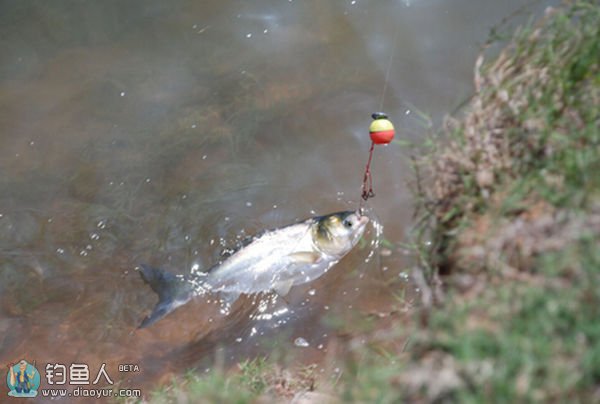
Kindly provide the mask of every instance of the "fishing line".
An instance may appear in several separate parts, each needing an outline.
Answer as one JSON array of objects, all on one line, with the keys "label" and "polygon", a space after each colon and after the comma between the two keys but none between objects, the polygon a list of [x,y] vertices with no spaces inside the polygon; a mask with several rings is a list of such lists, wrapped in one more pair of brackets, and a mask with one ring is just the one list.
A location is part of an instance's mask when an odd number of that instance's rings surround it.
[{"label": "fishing line", "polygon": [[396,24],[394,36],[392,42],[392,48],[387,65],[384,81],[384,83],[379,106],[379,111],[382,111],[386,92],[389,81],[389,77],[394,60],[396,50],[396,46],[399,34],[400,33],[399,24]]}]

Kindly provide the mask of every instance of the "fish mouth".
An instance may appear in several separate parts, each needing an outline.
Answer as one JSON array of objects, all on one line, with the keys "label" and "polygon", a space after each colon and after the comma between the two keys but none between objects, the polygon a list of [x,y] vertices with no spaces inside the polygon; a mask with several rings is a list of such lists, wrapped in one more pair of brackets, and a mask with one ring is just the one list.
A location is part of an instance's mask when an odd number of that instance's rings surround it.
[{"label": "fish mouth", "polygon": [[363,215],[361,209],[360,209],[355,212],[359,223],[361,227],[362,226],[366,225],[369,221],[369,218],[365,215]]},{"label": "fish mouth", "polygon": [[355,228],[351,237],[351,240],[352,246],[356,245],[362,236],[365,231],[367,225],[370,219],[366,216],[360,216],[360,214],[357,218],[357,225]]},{"label": "fish mouth", "polygon": [[362,215],[358,215],[357,219],[358,221],[358,225],[356,229],[356,236],[360,237],[361,236],[370,220],[367,216]]}]

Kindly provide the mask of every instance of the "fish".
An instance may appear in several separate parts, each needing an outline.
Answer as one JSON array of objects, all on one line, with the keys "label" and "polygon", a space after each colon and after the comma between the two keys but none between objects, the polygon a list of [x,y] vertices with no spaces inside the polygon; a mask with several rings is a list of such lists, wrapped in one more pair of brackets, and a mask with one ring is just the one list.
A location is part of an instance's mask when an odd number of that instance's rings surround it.
[{"label": "fish", "polygon": [[179,307],[184,305],[195,297],[209,293],[219,295],[221,301],[229,305],[234,303],[242,294],[255,294],[263,292],[273,292],[285,297],[292,287],[313,281],[326,273],[346,255],[350,252],[362,237],[369,219],[359,211],[343,211],[320,216],[312,217],[297,223],[259,233],[224,260],[212,266],[205,272],[192,272],[185,276],[175,274],[143,264],[138,269],[142,278],[158,296],[159,300],[150,314],[143,319],[139,328],[145,328],[161,319]]}]

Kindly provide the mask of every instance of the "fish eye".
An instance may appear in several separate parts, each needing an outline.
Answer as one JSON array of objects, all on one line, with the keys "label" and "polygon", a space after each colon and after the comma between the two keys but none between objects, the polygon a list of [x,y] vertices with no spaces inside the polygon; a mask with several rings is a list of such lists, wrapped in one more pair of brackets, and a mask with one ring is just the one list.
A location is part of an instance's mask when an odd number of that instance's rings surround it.
[{"label": "fish eye", "polygon": [[354,225],[353,224],[350,220],[344,220],[343,223],[345,227],[350,228]]}]

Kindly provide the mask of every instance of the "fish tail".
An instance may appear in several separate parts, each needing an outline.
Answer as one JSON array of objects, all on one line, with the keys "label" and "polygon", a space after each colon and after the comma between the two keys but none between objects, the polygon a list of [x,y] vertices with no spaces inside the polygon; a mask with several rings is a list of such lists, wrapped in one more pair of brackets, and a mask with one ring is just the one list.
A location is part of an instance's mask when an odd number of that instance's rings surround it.
[{"label": "fish tail", "polygon": [[158,295],[159,299],[152,312],[142,322],[138,328],[144,328],[152,324],[166,316],[180,306],[188,302],[193,297],[193,289],[184,277],[178,276],[163,270],[142,264],[139,272],[142,278],[152,289]]}]

